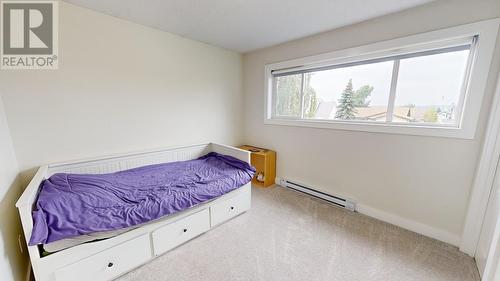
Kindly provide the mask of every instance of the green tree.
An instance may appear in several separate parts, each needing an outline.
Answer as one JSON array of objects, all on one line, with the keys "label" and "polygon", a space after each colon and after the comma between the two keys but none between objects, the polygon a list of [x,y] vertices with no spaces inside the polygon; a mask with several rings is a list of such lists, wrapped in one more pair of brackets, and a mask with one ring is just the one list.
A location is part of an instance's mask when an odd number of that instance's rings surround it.
[{"label": "green tree", "polygon": [[[291,116],[298,117],[302,116],[301,107],[301,98],[302,74],[298,74],[296,75],[290,75],[279,77],[278,79],[276,103],[276,112],[282,116]],[[310,83],[312,74],[308,73],[304,75],[304,84],[303,107],[304,117],[311,118],[315,116],[318,105],[318,101],[315,90],[311,87]]]},{"label": "green tree", "polygon": [[349,79],[349,81],[346,87],[342,93],[341,98],[338,100],[339,104],[337,107],[335,118],[338,119],[350,120],[355,119],[355,116],[357,112],[354,105],[353,96],[356,94],[353,90],[352,83],[352,79]]},{"label": "green tree", "polygon": [[374,89],[374,87],[369,85],[365,85],[356,90],[356,91],[353,96],[353,103],[355,107],[368,107],[370,102],[371,101],[367,101],[367,99],[371,94]]},{"label": "green tree", "polygon": [[434,123],[438,121],[438,113],[436,109],[434,108],[429,108],[424,114],[423,121],[429,123]]},{"label": "green tree", "polygon": [[300,75],[288,75],[286,76],[278,77],[277,80],[276,111],[277,115],[286,116],[300,116],[300,101],[301,79]]},{"label": "green tree", "polygon": [[311,75],[311,73],[304,74],[304,96],[303,100],[304,112],[304,117],[308,118],[312,118],[315,116],[318,106],[318,101],[315,90],[310,85]]}]

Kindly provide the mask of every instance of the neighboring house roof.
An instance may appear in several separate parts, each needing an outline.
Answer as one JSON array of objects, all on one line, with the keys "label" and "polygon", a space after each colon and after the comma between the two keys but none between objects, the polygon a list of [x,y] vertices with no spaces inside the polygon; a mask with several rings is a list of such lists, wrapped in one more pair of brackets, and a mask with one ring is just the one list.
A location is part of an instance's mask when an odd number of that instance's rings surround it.
[{"label": "neighboring house roof", "polygon": [[[394,109],[393,115],[398,118],[404,120],[411,121],[418,120],[422,120],[426,112],[431,108],[436,108],[433,106],[422,106],[418,107],[400,106],[396,106]],[[387,111],[387,106],[373,106],[371,107],[362,107],[356,108],[357,112],[356,116],[359,118],[371,120],[377,117],[385,116]]]},{"label": "neighboring house roof", "polygon": [[[435,108],[435,106],[416,106],[412,107],[408,106],[396,106],[393,113],[393,117],[403,122],[410,122],[419,120],[423,120],[425,113],[431,108]],[[358,119],[371,120],[384,120],[387,112],[387,106],[371,106],[367,107],[360,107],[356,108],[357,113],[356,116]],[[317,119],[333,119],[335,115],[337,109],[336,102],[333,101],[329,102],[320,102],[315,117]]]}]

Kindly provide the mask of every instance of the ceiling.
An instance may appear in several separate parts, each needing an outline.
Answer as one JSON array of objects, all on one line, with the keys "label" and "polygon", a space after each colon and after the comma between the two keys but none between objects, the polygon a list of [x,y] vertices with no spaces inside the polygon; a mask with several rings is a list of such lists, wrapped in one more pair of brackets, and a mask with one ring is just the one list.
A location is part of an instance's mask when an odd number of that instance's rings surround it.
[{"label": "ceiling", "polygon": [[217,46],[243,53],[289,41],[398,11],[426,3],[432,0],[256,0],[64,0],[67,2],[140,24],[152,27]]}]

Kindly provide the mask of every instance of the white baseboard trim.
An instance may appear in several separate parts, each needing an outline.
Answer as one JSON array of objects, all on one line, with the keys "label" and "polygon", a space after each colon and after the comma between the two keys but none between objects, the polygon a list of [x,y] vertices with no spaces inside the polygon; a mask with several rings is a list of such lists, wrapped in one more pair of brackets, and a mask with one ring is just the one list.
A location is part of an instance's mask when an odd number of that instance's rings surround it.
[{"label": "white baseboard trim", "polygon": [[420,234],[455,246],[459,246],[460,240],[460,236],[441,229],[437,228],[406,218],[384,211],[374,208],[358,202],[356,207],[356,211],[363,214],[380,220]]}]

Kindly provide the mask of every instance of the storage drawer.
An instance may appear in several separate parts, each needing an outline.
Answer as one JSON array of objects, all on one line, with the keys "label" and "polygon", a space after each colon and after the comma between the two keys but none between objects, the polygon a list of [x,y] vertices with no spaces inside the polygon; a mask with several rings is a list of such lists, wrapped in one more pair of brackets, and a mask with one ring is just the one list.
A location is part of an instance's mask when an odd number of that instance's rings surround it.
[{"label": "storage drawer", "polygon": [[209,216],[209,209],[205,209],[196,213],[164,226],[156,230],[152,233],[153,247],[155,256],[160,255],[193,238],[209,230],[210,229]]},{"label": "storage drawer", "polygon": [[89,257],[55,271],[55,279],[58,281],[90,281],[111,280],[116,277],[133,269],[151,259],[151,246],[148,233],[128,241]]},{"label": "storage drawer", "polygon": [[211,227],[219,224],[250,209],[251,201],[251,195],[249,190],[245,190],[237,195],[220,202],[218,202],[210,207]]}]

